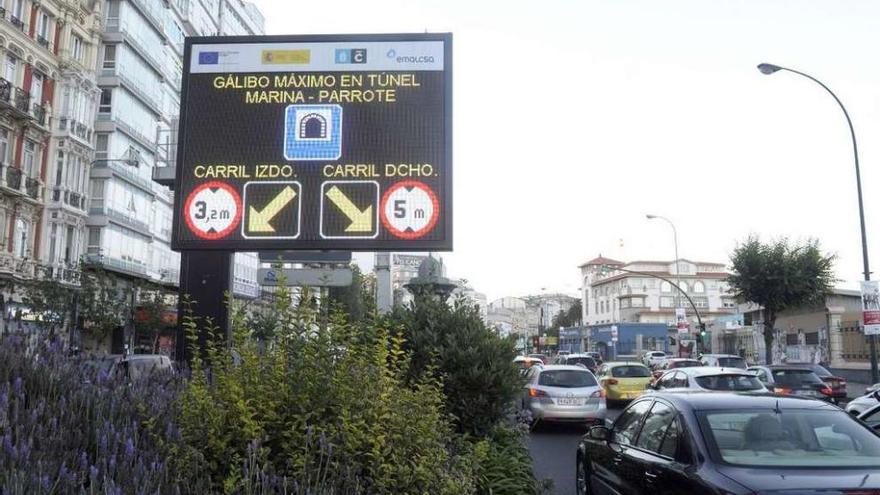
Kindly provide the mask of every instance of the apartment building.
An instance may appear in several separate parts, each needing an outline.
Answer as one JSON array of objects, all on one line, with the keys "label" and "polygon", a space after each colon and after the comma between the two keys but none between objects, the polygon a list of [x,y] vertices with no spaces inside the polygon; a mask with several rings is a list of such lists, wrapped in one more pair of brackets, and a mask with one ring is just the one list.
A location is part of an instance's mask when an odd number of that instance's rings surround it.
[{"label": "apartment building", "polygon": [[[179,112],[184,36],[263,34],[263,18],[255,6],[239,0],[106,0],[97,80],[100,91],[95,137],[96,160],[90,175],[90,204],[88,221],[87,260],[125,277],[146,279],[176,287],[179,282],[180,255],[170,249],[173,195],[169,188],[153,181],[156,169],[173,166],[176,155],[177,124]],[[242,297],[257,297],[260,291],[255,278],[259,262],[254,253],[242,253],[236,256],[235,294]]]},{"label": "apartment building", "polygon": [[[65,284],[74,281],[73,269],[83,248],[83,230],[87,214],[87,191],[89,166],[93,158],[94,120],[99,91],[96,85],[95,62],[100,39],[101,2],[89,0],[0,0],[0,55],[2,62],[0,73],[0,279],[8,282],[37,276],[54,278]],[[1,293],[8,313],[21,305],[21,295],[14,292],[14,284],[4,283]]]},{"label": "apartment building", "polygon": [[690,298],[704,322],[719,316],[736,313],[736,303],[725,279],[729,276],[724,263],[696,262],[685,259],[674,261],[641,261],[623,262],[604,257],[600,256],[579,266],[582,278],[582,305],[584,324],[591,325],[618,323],[664,323],[671,326],[675,320],[675,307],[685,307],[689,320],[696,322],[694,311],[686,297],[673,287],[670,281],[676,283]]}]

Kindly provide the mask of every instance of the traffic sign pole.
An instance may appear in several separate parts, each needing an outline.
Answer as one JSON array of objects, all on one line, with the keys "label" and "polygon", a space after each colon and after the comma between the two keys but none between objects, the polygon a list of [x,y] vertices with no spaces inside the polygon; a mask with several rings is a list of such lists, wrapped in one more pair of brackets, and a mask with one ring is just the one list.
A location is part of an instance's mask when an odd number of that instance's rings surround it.
[{"label": "traffic sign pole", "polygon": [[[209,326],[216,327],[228,341],[230,330],[230,311],[225,295],[232,292],[234,268],[232,252],[222,251],[181,251],[180,294],[178,312],[180,323],[190,310],[196,322],[198,348],[204,353],[209,337],[207,330]],[[186,325],[180,324],[177,341],[177,360],[191,362],[193,356],[186,334]],[[191,307],[187,307],[184,296],[194,303]]]}]

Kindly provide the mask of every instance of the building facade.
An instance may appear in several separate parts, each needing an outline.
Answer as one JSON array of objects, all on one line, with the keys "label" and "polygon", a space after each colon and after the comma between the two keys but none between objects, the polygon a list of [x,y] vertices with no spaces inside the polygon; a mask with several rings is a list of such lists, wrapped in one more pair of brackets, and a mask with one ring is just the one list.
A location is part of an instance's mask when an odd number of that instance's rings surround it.
[{"label": "building facade", "polygon": [[622,262],[600,256],[579,266],[582,279],[581,301],[585,326],[615,323],[661,323],[673,326],[676,318],[675,311],[677,306],[684,307],[689,320],[695,324],[697,320],[690,302],[668,281],[675,282],[689,296],[705,323],[719,316],[736,313],[736,304],[726,281],[728,274],[723,263],[695,262],[684,259],[673,261],[644,261]]},{"label": "building facade", "polygon": [[[107,0],[98,63],[98,83],[100,93],[95,134],[96,161],[91,170],[89,183],[90,199],[87,239],[87,260],[120,275],[178,286],[180,255],[170,249],[173,201],[173,194],[170,189],[153,181],[155,169],[173,167],[176,155],[176,138],[180,98],[184,36],[263,34],[263,17],[253,5],[239,0]],[[233,292],[240,297],[257,297],[260,291],[255,279],[259,261],[254,253],[241,253],[236,256],[236,269]]]},{"label": "building facade", "polygon": [[[94,122],[98,99],[95,66],[101,35],[101,2],[88,0],[0,0],[0,46],[3,62],[0,78],[0,279],[15,280],[48,277],[63,283],[74,283],[76,266],[84,249],[84,230],[88,207],[88,173],[94,154]],[[12,290],[12,285],[5,284],[1,294],[8,309],[21,305],[21,295]]]}]

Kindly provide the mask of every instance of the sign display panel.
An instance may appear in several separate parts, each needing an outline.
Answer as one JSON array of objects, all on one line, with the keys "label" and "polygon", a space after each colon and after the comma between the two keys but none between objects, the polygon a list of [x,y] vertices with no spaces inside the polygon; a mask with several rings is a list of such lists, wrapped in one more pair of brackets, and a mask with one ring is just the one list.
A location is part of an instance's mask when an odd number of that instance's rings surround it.
[{"label": "sign display panel", "polygon": [[186,38],[172,248],[179,250],[264,250],[431,251],[452,249],[451,84],[451,34],[401,34],[393,35],[225,37]]}]

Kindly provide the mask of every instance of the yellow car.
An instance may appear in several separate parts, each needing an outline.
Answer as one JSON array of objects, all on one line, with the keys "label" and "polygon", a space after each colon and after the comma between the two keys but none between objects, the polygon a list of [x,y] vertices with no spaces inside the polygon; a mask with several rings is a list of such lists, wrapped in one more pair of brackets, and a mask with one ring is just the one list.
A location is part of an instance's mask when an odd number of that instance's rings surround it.
[{"label": "yellow car", "polygon": [[618,402],[629,401],[637,398],[644,393],[647,385],[651,383],[653,377],[649,368],[641,364],[632,362],[607,362],[600,367],[596,374],[599,383],[604,391],[608,405]]}]

